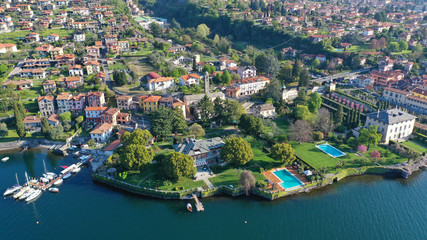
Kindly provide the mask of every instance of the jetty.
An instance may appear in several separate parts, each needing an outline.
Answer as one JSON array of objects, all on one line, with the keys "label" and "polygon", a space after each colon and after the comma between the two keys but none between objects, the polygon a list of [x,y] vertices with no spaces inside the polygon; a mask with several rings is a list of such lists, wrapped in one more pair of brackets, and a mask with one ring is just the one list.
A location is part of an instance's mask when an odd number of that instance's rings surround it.
[{"label": "jetty", "polygon": [[196,210],[199,211],[204,211],[204,209],[203,204],[199,201],[198,197],[194,194],[193,193],[193,197],[196,203],[195,202]]},{"label": "jetty", "polygon": [[51,187],[54,183],[60,179],[66,174],[70,172],[76,168],[80,167],[83,163],[84,162],[78,162],[80,163],[73,164],[67,168],[60,172],[60,174],[57,178],[53,179],[47,183],[37,182],[35,183],[30,181],[28,184],[37,189],[41,189],[41,190],[45,191]]}]

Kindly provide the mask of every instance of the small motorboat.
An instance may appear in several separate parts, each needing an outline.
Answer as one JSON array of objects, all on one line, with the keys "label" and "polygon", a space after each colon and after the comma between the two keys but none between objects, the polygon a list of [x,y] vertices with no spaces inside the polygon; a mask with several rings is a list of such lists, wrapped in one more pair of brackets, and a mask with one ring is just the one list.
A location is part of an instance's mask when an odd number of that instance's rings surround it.
[{"label": "small motorboat", "polygon": [[24,194],[19,197],[19,200],[23,200],[29,197],[35,190],[36,189],[30,188],[24,193]]},{"label": "small motorboat", "polygon": [[5,157],[1,159],[3,160],[1,161],[5,162],[9,160],[11,158],[7,157]]},{"label": "small motorboat", "polygon": [[50,180],[54,179],[53,178],[53,176],[48,174],[43,174],[44,178],[46,178]]},{"label": "small motorboat", "polygon": [[54,187],[53,188],[49,188],[48,190],[53,193],[59,193],[59,189]]},{"label": "small motorboat", "polygon": [[189,203],[187,203],[187,210],[191,212],[192,212],[192,205]]},{"label": "small motorboat", "polygon": [[66,169],[69,167],[67,166],[61,166],[61,168]]},{"label": "small motorboat", "polygon": [[48,172],[47,175],[52,176],[54,178],[56,178],[58,175],[57,174],[52,172]]},{"label": "small motorboat", "polygon": [[44,177],[41,177],[40,180],[44,183],[48,183],[49,181],[49,179]]},{"label": "small motorboat", "polygon": [[15,199],[19,199],[29,188],[30,187],[26,186],[22,188],[18,191],[18,192],[13,195],[14,200]]},{"label": "small motorboat", "polygon": [[53,183],[55,184],[53,185],[57,186],[61,185],[63,183],[63,179],[59,179]]},{"label": "small motorboat", "polygon": [[37,199],[42,193],[43,192],[39,189],[35,190],[26,200],[26,202],[30,202]]},{"label": "small motorboat", "polygon": [[70,176],[71,178],[71,174],[69,173],[68,173],[64,175],[63,178],[64,180],[69,178]]},{"label": "small motorboat", "polygon": [[76,173],[80,172],[81,168],[80,167],[76,167],[76,168],[72,170],[72,173]]},{"label": "small motorboat", "polygon": [[3,195],[3,196],[7,196],[12,194],[21,189],[23,187],[17,184],[16,184],[6,190]]},{"label": "small motorboat", "polygon": [[29,181],[30,183],[37,184],[38,182],[38,180],[37,179],[33,179]]}]

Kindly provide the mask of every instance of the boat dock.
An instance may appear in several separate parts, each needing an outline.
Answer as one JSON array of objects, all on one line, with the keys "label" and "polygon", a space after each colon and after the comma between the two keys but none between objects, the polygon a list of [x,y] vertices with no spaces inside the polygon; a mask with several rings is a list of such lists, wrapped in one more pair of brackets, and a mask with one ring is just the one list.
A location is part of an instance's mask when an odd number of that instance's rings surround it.
[{"label": "boat dock", "polygon": [[80,162],[76,164],[73,164],[67,168],[60,172],[62,173],[56,178],[52,180],[47,183],[44,183],[40,182],[34,183],[30,181],[28,184],[37,189],[40,189],[44,191],[50,188],[54,183],[60,179],[62,179],[63,175],[64,175],[70,172],[76,168],[80,167],[82,164],[82,162]]},{"label": "boat dock", "polygon": [[198,197],[194,194],[193,193],[193,197],[196,203],[195,202],[196,210],[199,211],[204,211],[204,209],[203,204],[199,201]]}]

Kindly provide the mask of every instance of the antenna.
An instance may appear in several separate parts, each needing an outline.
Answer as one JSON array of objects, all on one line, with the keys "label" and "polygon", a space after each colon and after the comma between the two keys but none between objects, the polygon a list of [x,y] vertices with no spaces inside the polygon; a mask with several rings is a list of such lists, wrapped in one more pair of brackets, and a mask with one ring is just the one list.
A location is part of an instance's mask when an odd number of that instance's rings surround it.
[{"label": "antenna", "polygon": [[380,110],[378,108],[377,114],[377,118],[379,118],[379,116]]}]

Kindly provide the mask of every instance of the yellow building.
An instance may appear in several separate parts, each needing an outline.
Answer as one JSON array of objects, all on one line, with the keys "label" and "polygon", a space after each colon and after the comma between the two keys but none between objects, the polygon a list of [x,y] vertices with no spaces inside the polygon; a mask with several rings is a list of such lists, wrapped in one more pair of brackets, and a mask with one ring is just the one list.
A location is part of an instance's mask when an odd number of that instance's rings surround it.
[{"label": "yellow building", "polygon": [[412,91],[412,95],[420,98],[427,99],[427,91],[420,88],[416,88]]},{"label": "yellow building", "polygon": [[157,109],[159,105],[158,103],[161,96],[143,96],[139,97],[139,103],[140,109],[141,109],[145,112],[149,112],[157,110]]}]

